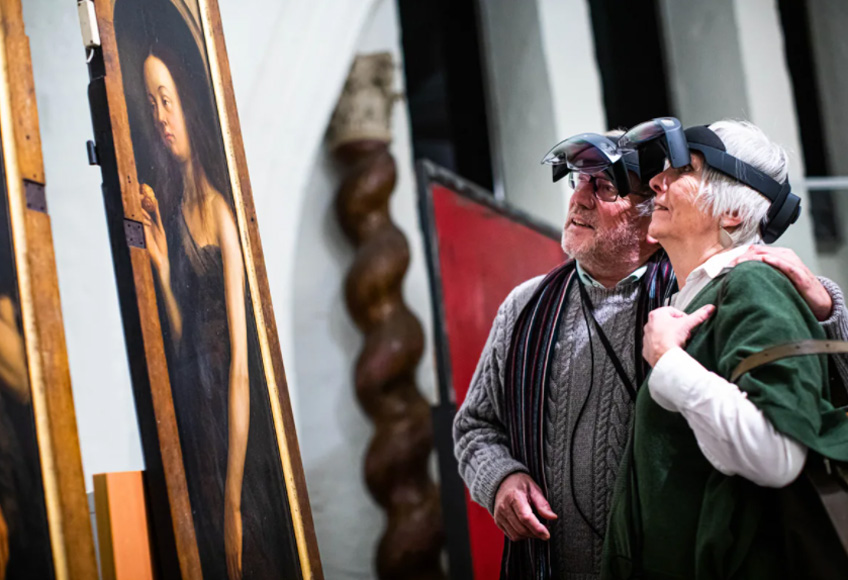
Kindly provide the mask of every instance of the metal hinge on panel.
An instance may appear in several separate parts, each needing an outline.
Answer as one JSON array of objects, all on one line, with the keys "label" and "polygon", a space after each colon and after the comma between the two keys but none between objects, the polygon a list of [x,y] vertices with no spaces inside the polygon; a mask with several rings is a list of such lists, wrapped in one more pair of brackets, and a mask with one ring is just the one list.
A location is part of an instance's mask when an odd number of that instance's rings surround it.
[{"label": "metal hinge on panel", "polygon": [[23,181],[26,200],[28,209],[44,213],[47,213],[47,205],[44,185],[36,182],[24,179]]},{"label": "metal hinge on panel", "polygon": [[96,17],[95,8],[93,0],[78,0],[77,5],[84,47],[88,50],[102,46]]},{"label": "metal hinge on panel", "polygon": [[143,226],[140,222],[124,218],[124,229],[126,240],[130,247],[146,248],[145,238]]}]

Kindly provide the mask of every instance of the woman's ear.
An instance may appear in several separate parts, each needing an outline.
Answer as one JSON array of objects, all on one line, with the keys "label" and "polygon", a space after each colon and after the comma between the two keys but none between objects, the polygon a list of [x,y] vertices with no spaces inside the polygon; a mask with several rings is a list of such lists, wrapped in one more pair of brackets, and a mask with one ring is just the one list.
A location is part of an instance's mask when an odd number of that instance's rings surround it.
[{"label": "woman's ear", "polygon": [[724,229],[732,230],[741,224],[742,218],[735,213],[726,213],[721,217],[719,226]]}]

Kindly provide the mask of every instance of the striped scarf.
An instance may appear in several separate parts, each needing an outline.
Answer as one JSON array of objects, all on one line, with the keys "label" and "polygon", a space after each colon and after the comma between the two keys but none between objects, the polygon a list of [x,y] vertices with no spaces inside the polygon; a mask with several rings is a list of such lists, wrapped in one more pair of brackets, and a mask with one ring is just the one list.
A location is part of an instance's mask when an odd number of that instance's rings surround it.
[{"label": "striped scarf", "polygon": [[[544,440],[548,382],[554,350],[570,284],[576,274],[576,262],[569,260],[551,271],[539,285],[519,316],[514,327],[505,371],[506,420],[513,457],[527,467],[530,475],[548,497],[548,488],[545,476]],[[676,280],[665,252],[660,250],[648,260],[647,270],[640,281],[641,287],[637,301],[637,324],[635,330],[636,386],[642,383],[650,367],[642,357],[642,332],[650,311],[660,306],[677,288]],[[550,542],[533,539],[515,542],[506,539],[501,569],[501,580],[546,580],[552,577]]]}]

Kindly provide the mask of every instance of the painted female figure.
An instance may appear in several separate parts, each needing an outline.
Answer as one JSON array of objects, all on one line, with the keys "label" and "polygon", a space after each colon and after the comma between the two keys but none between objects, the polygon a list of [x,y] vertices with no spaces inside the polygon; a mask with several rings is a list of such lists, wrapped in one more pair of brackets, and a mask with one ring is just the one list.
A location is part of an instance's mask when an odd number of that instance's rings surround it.
[{"label": "painted female figure", "polygon": [[14,261],[6,192],[0,188],[0,580],[15,580],[27,578],[53,578],[54,576],[36,433],[17,287],[17,275]]},{"label": "painted female figure", "polygon": [[197,88],[197,71],[188,69],[184,55],[155,43],[143,63],[144,83],[154,134],[150,175],[140,175],[145,236],[158,287],[163,330],[167,335],[168,365],[188,487],[204,578],[287,578],[297,567],[297,556],[268,400],[268,392],[264,378],[236,220],[231,204],[223,150],[209,102]]}]

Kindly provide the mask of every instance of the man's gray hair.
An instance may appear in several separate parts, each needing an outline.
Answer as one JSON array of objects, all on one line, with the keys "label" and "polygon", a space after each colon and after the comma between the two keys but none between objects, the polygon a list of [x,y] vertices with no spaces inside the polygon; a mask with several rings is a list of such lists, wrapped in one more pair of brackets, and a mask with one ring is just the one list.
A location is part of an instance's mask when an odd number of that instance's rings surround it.
[{"label": "man's gray hair", "polygon": [[[762,238],[759,229],[761,220],[766,216],[770,206],[770,201],[760,193],[729,176],[709,167],[705,167],[700,190],[698,195],[703,208],[718,219],[727,214],[738,216],[742,221],[730,234],[734,247],[746,244],[762,242]],[[751,165],[781,183],[787,179],[788,171],[788,155],[783,148],[769,139],[761,129],[747,121],[721,120],[709,126],[719,137],[725,145],[727,153]]]}]

